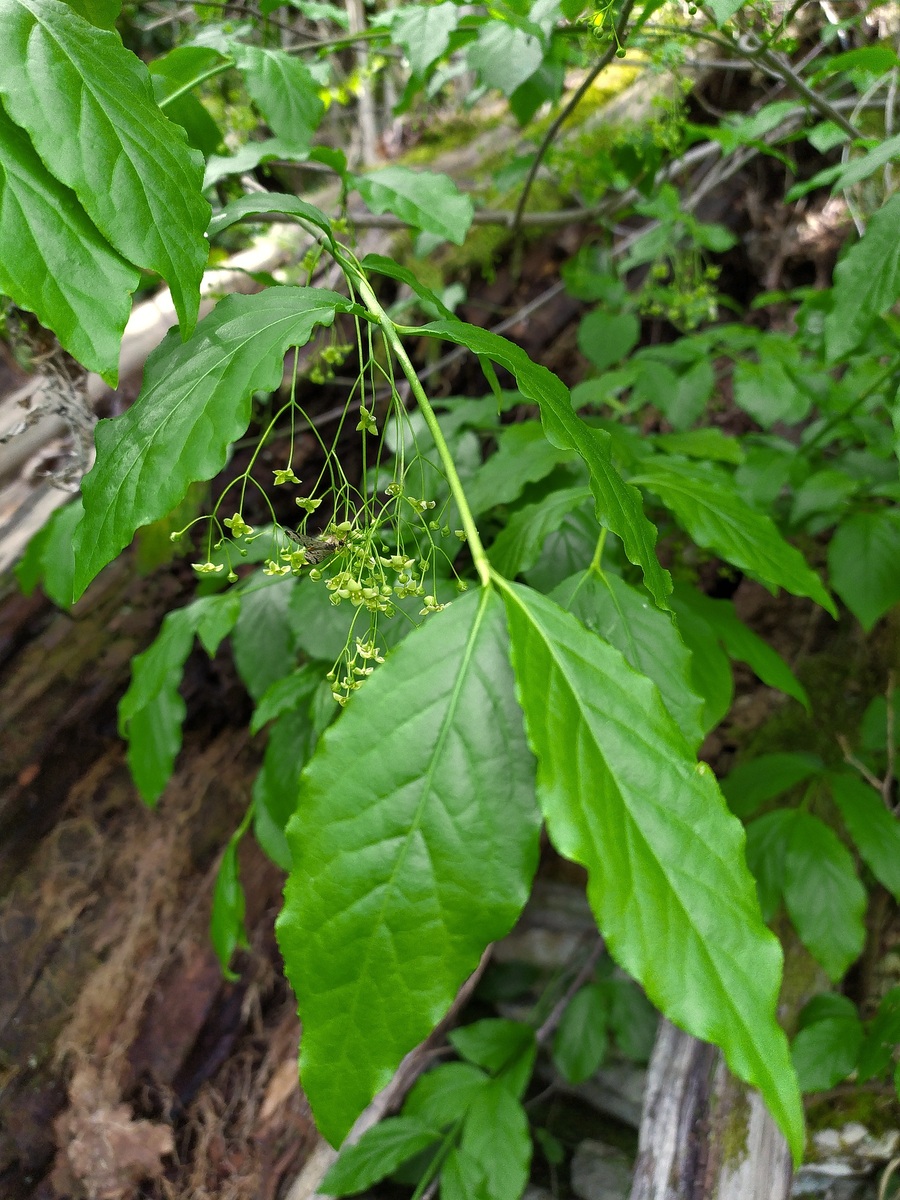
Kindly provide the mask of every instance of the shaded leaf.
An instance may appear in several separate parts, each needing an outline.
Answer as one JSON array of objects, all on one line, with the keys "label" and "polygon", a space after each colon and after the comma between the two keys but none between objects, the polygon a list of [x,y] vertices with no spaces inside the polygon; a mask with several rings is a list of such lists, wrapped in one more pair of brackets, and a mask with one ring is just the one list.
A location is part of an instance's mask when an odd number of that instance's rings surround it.
[{"label": "shaded leaf", "polygon": [[229,968],[234,952],[239,948],[248,948],[249,944],[245,926],[246,899],[243,887],[240,881],[237,854],[238,847],[249,822],[249,815],[229,841],[224,852],[215,880],[210,923],[210,937],[225,978],[234,981],[237,977]]},{"label": "shaded leaf", "polygon": [[184,665],[193,643],[197,613],[192,605],[167,613],[157,637],[147,650],[133,658],[131,682],[118,707],[119,734],[128,741],[127,759],[131,773],[142,799],[154,806],[171,776],[175,759],[181,747],[182,729],[186,708],[179,691]]},{"label": "shaded leaf", "polygon": [[452,1062],[440,1065],[420,1077],[410,1091],[404,1104],[403,1114],[413,1116],[431,1126],[442,1128],[454,1124],[465,1115],[475,1095],[489,1083],[489,1077],[485,1072],[469,1063]]},{"label": "shaded leaf", "polygon": [[253,577],[252,586],[242,593],[240,614],[232,637],[233,652],[238,674],[255,701],[259,702],[270,686],[294,670],[296,655],[295,639],[289,609],[295,582],[293,578],[264,577],[260,574]]},{"label": "shaded leaf", "polygon": [[857,513],[841,523],[829,543],[828,560],[831,582],[835,591],[868,633],[879,619],[900,601],[900,512],[890,507],[872,512]]},{"label": "shaded leaf", "polygon": [[784,896],[786,908],[801,940],[834,981],[840,979],[862,951],[865,940],[864,916],[866,905],[866,893],[857,877],[850,854],[831,829],[817,818],[806,812],[794,811],[786,828],[787,836],[784,863]]},{"label": "shaded leaf", "polygon": [[551,839],[561,854],[588,867],[588,898],[611,954],[641,984],[660,1011],[694,1035],[720,1045],[733,1072],[759,1088],[799,1159],[803,1146],[802,1108],[789,1062],[787,1042],[774,1017],[782,964],[778,941],[763,927],[753,886],[743,858],[743,829],[728,812],[709,768],[695,760],[652,682],[632,670],[621,655],[548,599],[516,584],[504,584],[516,679],[530,743],[538,759],[538,795]]},{"label": "shaded leaf", "polygon": [[357,1143],[346,1148],[324,1177],[320,1189],[323,1195],[340,1196],[361,1192],[393,1172],[398,1167],[439,1139],[439,1132],[416,1118],[409,1116],[387,1117],[365,1132]]},{"label": "shaded leaf", "polygon": [[577,337],[579,349],[597,370],[603,371],[620,361],[637,343],[640,332],[640,322],[632,312],[610,313],[600,307],[581,319]]},{"label": "shaded leaf", "polygon": [[886,1074],[892,1066],[895,1051],[900,1042],[900,987],[894,987],[887,992],[880,1002],[878,1010],[869,1027],[859,1055],[858,1066],[858,1078],[861,1083]]},{"label": "shaded leaf", "polygon": [[537,421],[524,421],[507,426],[498,435],[496,452],[489,457],[466,483],[466,495],[473,515],[478,516],[497,505],[510,503],[519,498],[527,485],[545,478],[559,465],[576,459],[571,450],[560,448],[547,440],[541,423]]},{"label": "shaded leaf", "polygon": [[763,802],[782,795],[823,770],[823,764],[817,756],[804,753],[774,753],[761,755],[737,766],[721,783],[722,790],[732,811],[740,818],[745,819],[753,814]]},{"label": "shaded leaf", "polygon": [[881,796],[869,785],[855,775],[833,772],[828,775],[829,787],[846,826],[863,859],[878,881],[900,902],[900,821],[887,809]]},{"label": "shaded leaf", "polygon": [[[559,529],[567,515],[591,499],[591,493],[587,487],[557,489],[537,503],[525,506],[513,512],[487,551],[492,564],[499,573],[512,579],[521,572],[529,570],[537,561],[542,547],[549,534]],[[544,445],[548,445],[542,434]]]},{"label": "shaded leaf", "polygon": [[492,592],[468,595],[405,639],[366,683],[322,741],[301,779],[299,807],[287,830],[294,866],[277,930],[288,976],[297,994],[304,1028],[300,1072],[320,1129],[330,1140],[339,1141],[374,1094],[385,1085],[405,1053],[429,1033],[478,962],[485,945],[510,929],[527,897],[536,861],[539,818],[534,800],[531,762],[513,693],[502,604]]},{"label": "shaded leaf", "polygon": [[503,1084],[502,1079],[493,1080],[473,1097],[463,1129],[459,1152],[461,1159],[469,1159],[477,1166],[486,1181],[486,1194],[493,1200],[520,1200],[528,1179],[532,1148],[527,1115],[521,1104]]},{"label": "shaded leaf", "polygon": [[847,1077],[856,1067],[863,1038],[863,1028],[853,1005],[848,1000],[849,1014],[842,1016],[830,1016],[804,1024],[792,1042],[792,1058],[801,1088],[805,1093],[827,1090]]},{"label": "shaded leaf", "polygon": [[605,1058],[608,1044],[609,997],[605,989],[595,984],[589,984],[579,990],[569,1003],[554,1037],[553,1050],[553,1061],[564,1078],[571,1084],[583,1082],[594,1074]]}]

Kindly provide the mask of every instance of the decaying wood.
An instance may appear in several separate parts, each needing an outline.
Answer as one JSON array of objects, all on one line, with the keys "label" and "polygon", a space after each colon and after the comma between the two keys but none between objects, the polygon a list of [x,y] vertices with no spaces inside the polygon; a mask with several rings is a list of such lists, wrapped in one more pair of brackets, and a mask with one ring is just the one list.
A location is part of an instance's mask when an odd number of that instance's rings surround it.
[{"label": "decaying wood", "polygon": [[650,1066],[631,1200],[787,1200],[792,1176],[790,1154],[785,1141],[756,1092],[746,1088],[728,1072],[718,1049],[694,1038],[664,1021],[660,1026]]}]

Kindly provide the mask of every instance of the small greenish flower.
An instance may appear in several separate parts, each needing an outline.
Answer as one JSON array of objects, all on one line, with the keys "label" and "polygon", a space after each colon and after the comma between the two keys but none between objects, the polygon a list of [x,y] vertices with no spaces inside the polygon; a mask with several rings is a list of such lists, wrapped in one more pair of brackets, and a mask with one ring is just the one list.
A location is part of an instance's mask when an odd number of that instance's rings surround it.
[{"label": "small greenish flower", "polygon": [[290,483],[299,484],[301,481],[295,474],[292,468],[288,468],[279,470],[274,470],[275,479],[274,481],[275,485],[280,485],[286,483]]},{"label": "small greenish flower", "polygon": [[424,607],[420,611],[419,615],[423,616],[442,611],[447,607],[447,605],[439,603],[434,595],[426,595],[424,598]]},{"label": "small greenish flower", "polygon": [[270,559],[265,562],[263,573],[268,576],[285,576],[291,573],[291,567],[287,564],[281,565]]},{"label": "small greenish flower", "polygon": [[356,428],[357,432],[365,432],[372,435],[377,435],[378,432],[376,420],[372,412],[361,404],[360,409],[360,420]]},{"label": "small greenish flower", "polygon": [[467,535],[464,529],[457,529],[453,531],[455,536],[462,542],[465,542],[467,539]]},{"label": "small greenish flower", "polygon": [[215,564],[210,561],[203,563],[196,563],[192,564],[192,568],[199,574],[204,575],[218,573],[224,569],[224,564]]},{"label": "small greenish flower", "polygon": [[397,497],[402,495],[403,490],[402,485],[395,481],[388,485],[385,490],[388,495],[392,497]]},{"label": "small greenish flower", "polygon": [[234,583],[238,581],[238,576],[233,570],[228,573],[226,577],[229,583]]},{"label": "small greenish flower", "polygon": [[246,523],[240,513],[235,512],[231,518],[226,518],[223,523],[226,527],[231,529],[233,537],[240,538],[248,534],[252,534],[253,530],[251,526]]},{"label": "small greenish flower", "polygon": [[309,497],[298,497],[295,501],[296,505],[304,511],[311,514],[316,511],[322,502],[321,498],[316,499]]}]

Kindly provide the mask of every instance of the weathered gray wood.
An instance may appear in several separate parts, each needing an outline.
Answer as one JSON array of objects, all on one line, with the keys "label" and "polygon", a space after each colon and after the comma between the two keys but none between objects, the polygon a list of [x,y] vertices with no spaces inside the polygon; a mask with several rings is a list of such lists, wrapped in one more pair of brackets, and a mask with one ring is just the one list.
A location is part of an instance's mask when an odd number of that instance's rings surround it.
[{"label": "weathered gray wood", "polygon": [[639,1138],[639,1152],[630,1200],[788,1200],[792,1174],[790,1154],[785,1140],[757,1094],[729,1074],[719,1050],[692,1037],[667,1022],[661,1023],[650,1065],[648,1084]]}]

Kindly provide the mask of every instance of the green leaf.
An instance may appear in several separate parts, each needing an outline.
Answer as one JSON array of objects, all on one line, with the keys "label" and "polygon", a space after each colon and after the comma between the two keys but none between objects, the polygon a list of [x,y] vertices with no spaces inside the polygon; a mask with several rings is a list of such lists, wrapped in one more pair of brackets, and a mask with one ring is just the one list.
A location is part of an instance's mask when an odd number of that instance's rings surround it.
[{"label": "green leaf", "polygon": [[640,495],[635,488],[625,483],[612,463],[610,435],[583,422],[572,409],[570,392],[552,372],[533,363],[523,350],[498,335],[458,321],[430,323],[416,331],[421,335],[443,338],[492,359],[513,374],[523,395],[539,404],[547,438],[556,448],[576,450],[588,465],[599,524],[621,537],[628,560],[642,568],[645,584],[659,606],[665,607],[671,587],[671,578],[660,566],[655,553],[656,530],[644,515]]},{"label": "green leaf", "polygon": [[834,604],[817,576],[808,566],[799,552],[784,540],[769,517],[753,509],[738,495],[730,478],[712,464],[690,463],[655,458],[643,461],[638,475],[630,481],[648,488],[655,493],[699,546],[713,551],[732,564],[750,573],[772,588],[783,587],[794,595],[808,596],[835,615]]},{"label": "green leaf", "polygon": [[246,903],[244,890],[240,881],[237,854],[238,847],[249,822],[249,815],[231,838],[224,852],[217,874],[214,888],[210,927],[210,933],[212,944],[226,979],[234,980],[238,977],[228,969],[234,953],[238,948],[248,948],[249,944],[245,927],[245,917]]},{"label": "green leaf", "polygon": [[493,1080],[473,1097],[463,1129],[460,1147],[460,1158],[472,1160],[486,1180],[486,1194],[493,1200],[520,1200],[528,1179],[532,1148],[527,1115],[521,1104],[503,1084],[502,1079]]},{"label": "green leaf", "polygon": [[357,1143],[347,1147],[326,1174],[319,1189],[324,1196],[340,1196],[354,1194],[363,1191],[387,1176],[403,1163],[412,1158],[439,1139],[439,1132],[415,1118],[407,1116],[385,1118],[364,1133]]},{"label": "green leaf", "polygon": [[781,363],[767,356],[764,361],[756,362],[741,359],[735,365],[733,379],[735,403],[755,419],[762,428],[768,430],[776,423],[797,424],[808,415],[812,402],[810,396],[799,388]]},{"label": "green leaf", "polygon": [[75,532],[75,599],[102,568],[129,543],[136,529],[166,515],[180,502],[192,482],[212,478],[226,463],[229,445],[246,431],[250,418],[253,391],[273,391],[281,382],[283,357],[289,347],[305,345],[316,325],[331,325],[336,311],[346,311],[350,303],[335,293],[311,288],[273,287],[258,295],[228,295],[201,323],[191,341],[183,344],[175,331],[147,358],[142,391],[135,404],[117,419],[100,421],[96,429],[97,461],[82,483],[86,516]]},{"label": "green leaf", "polygon": [[608,1044],[609,997],[606,990],[595,984],[589,984],[579,990],[569,1003],[557,1029],[553,1045],[553,1061],[563,1077],[571,1084],[578,1084],[589,1078],[601,1065],[606,1055]]},{"label": "green leaf", "polygon": [[210,47],[194,46],[178,46],[167,54],[153,60],[149,65],[155,98],[169,120],[177,123],[185,129],[190,144],[207,157],[222,148],[223,140],[222,132],[206,108],[196,96],[184,89],[193,87],[209,77],[210,73],[228,61],[219,51]]},{"label": "green leaf", "polygon": [[429,1126],[444,1128],[457,1122],[467,1111],[475,1095],[487,1085],[489,1078],[482,1070],[468,1063],[451,1062],[440,1065],[419,1078],[407,1096],[403,1110],[404,1114],[415,1117]]},{"label": "green leaf", "polygon": [[182,729],[186,708],[178,690],[182,677],[184,665],[193,643],[197,611],[192,605],[168,612],[157,637],[148,649],[133,658],[131,682],[118,707],[119,734],[129,741],[127,759],[131,773],[142,799],[149,805],[155,805],[171,776],[175,759],[181,747]]},{"label": "green leaf", "polygon": [[72,582],[75,566],[72,544],[73,531],[83,515],[81,499],[77,498],[70,503],[56,510],[45,525],[29,542],[25,555],[15,569],[15,574],[24,593],[30,595],[38,583],[42,584],[45,595],[60,608],[69,608],[72,602]]},{"label": "green leaf", "polygon": [[896,1047],[900,1044],[900,987],[893,987],[882,999],[876,1015],[869,1027],[858,1059],[858,1078],[861,1083],[873,1078],[885,1075],[891,1068]]},{"label": "green leaf", "polygon": [[256,734],[269,722],[279,717],[284,713],[310,703],[314,693],[322,681],[324,668],[319,663],[308,663],[290,674],[276,680],[270,685],[259,699],[250,724],[250,734]]},{"label": "green leaf", "polygon": [[801,940],[834,981],[839,980],[862,951],[865,940],[864,916],[866,905],[866,893],[858,879],[850,854],[831,829],[810,813],[795,811],[787,828],[784,864],[784,896],[786,908]]},{"label": "green leaf", "polygon": [[803,753],[772,753],[762,755],[738,766],[721,782],[721,787],[732,811],[743,820],[749,817],[766,801],[782,795],[823,770],[823,764],[817,756]]},{"label": "green leaf", "polygon": [[238,673],[254,700],[258,703],[270,686],[294,670],[296,655],[295,640],[289,608],[296,580],[291,578],[265,577],[260,574],[254,577],[252,586],[242,593],[240,614],[232,638],[233,652]]},{"label": "green leaf", "polygon": [[900,156],[900,134],[882,140],[874,149],[843,164],[832,188],[833,193],[849,188],[864,180]]},{"label": "green leaf", "polygon": [[834,303],[825,320],[825,342],[828,359],[833,361],[856,349],[877,317],[893,305],[900,294],[900,239],[896,236],[900,223],[900,194],[894,194],[872,218],[863,237],[843,254],[835,270],[833,293]]},{"label": "green leaf", "polygon": [[666,453],[738,465],[745,461],[745,453],[738,439],[725,435],[717,426],[684,432],[661,434],[654,437],[654,443]]},{"label": "green leaf", "polygon": [[[367,272],[374,272],[407,284],[418,297],[434,308],[445,318],[453,320],[453,314],[435,292],[420,282],[412,271],[391,259],[371,252],[363,259],[361,266]],[[456,7],[451,4],[438,7]]]},{"label": "green leaf", "polygon": [[506,21],[493,20],[486,23],[479,28],[476,40],[468,49],[467,60],[469,67],[478,73],[483,84],[490,88],[498,88],[508,97],[540,67],[543,56],[542,48],[538,39]]},{"label": "green leaf", "polygon": [[860,622],[866,632],[870,632],[879,619],[900,601],[900,512],[893,508],[886,508],[871,512],[857,513],[840,524],[828,546],[828,561],[831,583],[836,593]]},{"label": "green leaf", "polygon": [[631,1060],[640,1063],[647,1063],[650,1059],[659,1025],[659,1014],[643,993],[631,979],[611,979],[604,985],[610,997],[610,1008],[609,1025],[619,1049]]},{"label": "green leaf", "polygon": [[114,250],[89,219],[74,194],[47,171],[27,137],[0,108],[0,240],[5,247],[15,247],[15,253],[5,252],[0,259],[0,289],[22,308],[33,312],[41,323],[56,334],[64,348],[88,368],[97,372],[113,387],[117,378],[121,337],[131,309],[131,295],[139,282],[139,272]]},{"label": "green leaf", "polygon": [[497,1018],[487,1018],[472,1024],[458,1027],[448,1035],[448,1039],[461,1057],[503,1079],[510,1091],[519,1098],[524,1092],[530,1079],[537,1051],[533,1028],[521,1022]]},{"label": "green leaf", "polygon": [[488,458],[471,479],[466,481],[466,494],[472,514],[477,517],[497,505],[510,503],[518,499],[528,484],[544,479],[561,463],[577,460],[571,450],[561,448],[548,440],[539,421],[523,421],[506,427],[499,433],[497,451]]},{"label": "green leaf", "polygon": [[66,0],[69,6],[86,20],[97,27],[113,31],[121,10],[121,0]]},{"label": "green leaf", "polygon": [[285,831],[290,818],[296,810],[301,772],[315,750],[319,733],[310,711],[311,704],[300,704],[293,710],[281,714],[270,729],[263,764],[253,785],[254,815],[254,836],[266,855],[285,871],[290,871],[292,863]]},{"label": "green leaf", "polygon": [[[525,506],[513,512],[488,551],[492,565],[502,575],[511,578],[531,568],[537,561],[542,547],[549,534],[559,529],[567,515],[591,499],[591,493],[587,487],[557,489],[537,503]],[[550,445],[541,435],[544,446]]]},{"label": "green leaf", "polygon": [[295,150],[308,148],[325,112],[325,107],[319,95],[319,86],[307,68],[298,57],[281,50],[234,43],[232,49],[237,67],[242,73],[247,90],[277,139]]},{"label": "green leaf", "polygon": [[703,700],[692,691],[691,654],[682,641],[671,615],[652,606],[643,592],[629,586],[618,576],[607,572],[585,571],[566,580],[552,594],[552,599],[583,622],[588,628],[613,645],[635,670],[653,680],[659,688],[663,702],[691,747],[698,747],[706,731],[702,721]]},{"label": "green leaf", "polygon": [[[295,162],[305,162],[314,157],[314,152],[304,147],[297,147],[278,138],[269,138],[262,141],[245,143],[232,155],[212,155],[207,162],[203,182],[203,189],[207,190],[230,175],[241,174],[254,170],[259,164],[279,159]],[[263,194],[259,199],[266,199]]]},{"label": "green leaf", "polygon": [[672,598],[672,608],[676,616],[679,633],[691,655],[690,672],[691,690],[704,699],[704,705],[701,717],[701,725],[706,732],[714,728],[730,709],[734,690],[731,664],[710,624],[676,593]]},{"label": "green leaf", "polygon": [[213,217],[209,224],[210,239],[246,217],[260,216],[266,212],[283,212],[285,216],[300,217],[300,221],[308,221],[322,231],[334,246],[334,236],[331,232],[331,223],[322,210],[312,204],[283,192],[252,192],[231,202]]},{"label": "green leaf", "polygon": [[440,1200],[494,1200],[481,1166],[474,1158],[462,1154],[455,1146],[451,1146],[443,1162],[440,1179]]},{"label": "green leaf", "polygon": [[702,618],[724,646],[732,659],[747,663],[762,682],[795,698],[810,712],[810,703],[805,689],[782,658],[765,642],[750,630],[737,616],[732,602],[727,600],[715,600],[690,587],[678,587],[677,592],[679,620],[683,617],[686,606]]},{"label": "green leaf", "polygon": [[631,312],[610,313],[599,307],[583,318],[579,325],[577,339],[579,349],[597,370],[603,371],[619,362],[637,343],[640,333],[640,320]]},{"label": "green leaf", "polygon": [[188,148],[184,131],[164,117],[155,103],[147,67],[122,44],[117,34],[95,28],[59,0],[7,0],[0,8],[0,93],[10,118],[28,132],[38,154],[59,181],[74,191],[91,221],[126,260],[160,274],[169,284],[185,337],[195,325],[199,301],[199,284],[209,251],[204,236],[210,207],[201,194],[202,157]]},{"label": "green leaf", "polygon": [[707,0],[706,6],[713,14],[717,25],[721,27],[744,6],[747,0]]},{"label": "green leaf", "polygon": [[391,166],[360,176],[353,176],[353,185],[371,211],[377,214],[389,212],[418,229],[438,235],[458,245],[463,244],[475,210],[469,196],[459,191],[456,185],[447,175],[426,171],[415,171],[399,166]]},{"label": "green leaf", "polygon": [[539,819],[533,795],[532,766],[513,693],[502,604],[492,592],[468,595],[405,639],[366,683],[322,740],[301,781],[299,808],[287,829],[294,865],[277,931],[289,978],[297,994],[304,1030],[300,1072],[320,1129],[329,1140],[340,1141],[364,1106],[386,1084],[405,1053],[425,1037],[446,1012],[462,982],[476,966],[486,944],[508,932],[526,900],[536,862]]},{"label": "green leaf", "polygon": [[219,595],[204,598],[197,624],[196,631],[198,639],[210,658],[214,657],[222,641],[233,629],[241,611],[241,597],[236,592],[230,591]]},{"label": "green leaf", "polygon": [[900,821],[886,807],[882,798],[873,788],[855,775],[833,772],[828,775],[829,787],[846,826],[863,859],[876,878],[900,903]]},{"label": "green leaf", "polygon": [[768,922],[775,914],[783,897],[786,848],[794,815],[791,809],[779,809],[755,820],[748,825],[746,851],[747,863],[755,879],[763,918]]},{"label": "green leaf", "polygon": [[423,76],[430,65],[442,56],[448,47],[451,33],[456,29],[461,13],[455,3],[447,2],[430,5],[406,5],[400,9],[391,24],[393,40],[404,49],[413,75]]},{"label": "green leaf", "polygon": [[833,1000],[846,1002],[827,1016],[824,1011],[820,1019],[810,1020],[807,1014],[821,997],[814,998],[801,1015],[801,1028],[791,1044],[792,1058],[801,1088],[805,1092],[815,1092],[829,1089],[849,1075],[856,1067],[863,1038],[863,1029],[854,1005],[843,996],[834,996]]},{"label": "green leaf", "polygon": [[548,599],[517,584],[503,584],[517,683],[530,744],[538,759],[538,795],[551,839],[561,855],[588,868],[588,898],[611,954],[644,987],[650,1000],[669,1018],[695,1036],[721,1046],[730,1068],[741,1078],[759,1088],[799,1160],[803,1149],[803,1117],[785,1038],[774,1017],[782,965],[778,943],[762,924],[753,884],[743,858],[743,829],[728,812],[709,767],[696,761],[651,681],[633,671],[621,655]]}]

